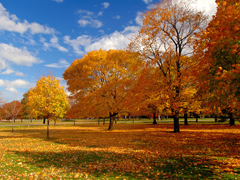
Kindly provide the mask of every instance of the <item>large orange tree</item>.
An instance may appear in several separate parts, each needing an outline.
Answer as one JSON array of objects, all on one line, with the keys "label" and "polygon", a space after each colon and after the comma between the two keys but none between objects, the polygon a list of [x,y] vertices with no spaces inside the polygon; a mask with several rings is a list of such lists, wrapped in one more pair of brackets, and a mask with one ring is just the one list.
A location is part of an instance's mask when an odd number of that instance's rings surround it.
[{"label": "large orange tree", "polygon": [[199,89],[199,96],[204,97],[206,105],[214,112],[228,113],[230,117],[230,125],[234,125],[234,114],[239,114],[240,90],[239,81],[240,83],[240,40],[240,4],[239,0],[217,0],[217,13],[213,17],[206,30],[199,37],[201,38],[196,42],[195,49],[195,59],[196,61],[192,69]]},{"label": "large orange tree", "polygon": [[190,78],[188,76],[189,70],[188,68],[192,62],[192,58],[191,58],[194,41],[197,37],[196,35],[205,29],[207,25],[207,16],[205,16],[203,12],[193,9],[187,1],[183,0],[163,0],[161,3],[157,4],[151,9],[142,15],[143,21],[143,25],[140,30],[138,35],[129,46],[131,50],[139,52],[145,59],[146,67],[151,67],[153,66],[158,67],[159,74],[162,82],[158,87],[159,93],[164,101],[159,101],[159,104],[164,104],[166,109],[170,110],[172,115],[174,116],[174,132],[179,132],[179,115],[182,109],[183,109],[182,102],[185,101],[183,93],[190,85]]},{"label": "large orange tree", "polygon": [[101,50],[96,51],[92,51],[85,55],[80,59],[75,60],[68,69],[66,69],[63,75],[64,78],[67,82],[68,90],[71,94],[71,98],[76,100],[76,102],[73,108],[73,112],[78,113],[79,115],[91,117],[94,116],[100,117],[108,114],[110,118],[109,130],[113,130],[113,123],[117,115],[121,112],[127,109],[130,101],[128,100],[129,96],[128,92],[132,88],[134,80],[137,76],[139,71],[142,64],[140,59],[137,53],[132,53],[127,51],[121,50],[108,50],[108,51],[99,49]]}]

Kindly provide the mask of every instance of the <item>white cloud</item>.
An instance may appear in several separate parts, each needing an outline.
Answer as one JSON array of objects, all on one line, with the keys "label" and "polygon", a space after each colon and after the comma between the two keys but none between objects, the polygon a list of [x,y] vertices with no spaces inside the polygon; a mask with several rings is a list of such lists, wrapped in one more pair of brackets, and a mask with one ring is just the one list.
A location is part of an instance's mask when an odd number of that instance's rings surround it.
[{"label": "white cloud", "polygon": [[10,68],[8,68],[3,72],[0,74],[9,74],[14,73],[14,70]]},{"label": "white cloud", "polygon": [[[95,13],[87,10],[80,10],[77,12],[81,14],[81,17],[79,21],[78,22],[81,27],[92,26],[90,27],[98,28],[102,26],[102,22],[96,19],[95,20],[96,16]],[[103,14],[101,13],[98,14],[99,16]]]},{"label": "white cloud", "polygon": [[80,9],[78,12],[78,13],[88,15],[86,16],[91,16],[95,14],[95,13],[88,10],[84,10]]},{"label": "white cloud", "polygon": [[71,41],[70,36],[65,36],[64,38],[64,42],[69,45],[73,47],[75,53],[80,54],[78,55],[82,55],[85,54],[84,47],[85,47],[91,44],[92,41],[90,36],[84,35],[77,37],[77,39],[72,39]]},{"label": "white cloud", "polygon": [[1,73],[2,74],[6,74],[6,75],[10,74],[15,73],[16,76],[23,76],[25,75],[21,72],[17,71],[15,71],[11,68],[7,68],[6,70]]},{"label": "white cloud", "polygon": [[50,41],[50,43],[47,43],[45,38],[41,37],[40,38],[40,42],[42,42],[44,47],[44,50],[47,50],[51,47],[57,48],[58,50],[64,52],[68,52],[68,50],[64,47],[60,45],[59,46],[58,40],[58,36],[57,38],[54,34]]},{"label": "white cloud", "polygon": [[55,68],[68,68],[70,65],[65,59],[61,59],[58,63],[54,63],[45,65],[45,66]]},{"label": "white cloud", "polygon": [[2,92],[3,96],[5,101],[10,102],[14,100],[21,100],[23,97],[23,92],[26,92],[30,87],[34,87],[36,85],[35,83],[31,83],[26,80],[21,79],[17,79],[12,81],[0,79],[0,87],[2,87],[5,89]]},{"label": "white cloud", "polygon": [[81,19],[77,22],[81,25],[80,26],[84,27],[90,24],[91,22],[89,20]]},{"label": "white cloud", "polygon": [[6,81],[7,83],[7,85],[15,87],[19,87],[24,88],[32,86],[31,85],[31,83],[25,80],[19,79],[12,81]]},{"label": "white cloud", "polygon": [[143,2],[145,2],[147,4],[151,3],[153,1],[151,0],[143,0]]},{"label": "white cloud", "polygon": [[105,50],[114,49],[123,49],[127,47],[127,46],[130,42],[130,40],[133,36],[139,29],[139,27],[134,26],[131,26],[127,27],[121,32],[116,31],[113,33],[109,35],[104,36],[100,39],[91,44],[85,48],[86,53],[87,52],[95,50],[99,50],[101,48]]},{"label": "white cloud", "polygon": [[108,8],[110,5],[111,4],[107,2],[103,2],[105,3],[102,3],[104,9]]},{"label": "white cloud", "polygon": [[104,34],[104,30],[99,30],[100,33]]},{"label": "white cloud", "polygon": [[21,79],[17,79],[13,81],[6,80],[0,79],[0,87],[5,87],[5,89],[7,92],[7,93],[11,92],[9,93],[19,93],[19,89],[18,91],[17,88],[25,88],[29,89],[29,88],[34,86],[36,84],[32,83],[31,83],[26,80]]},{"label": "white cloud", "polygon": [[98,14],[98,16],[102,16],[103,14],[103,12],[101,10]]},{"label": "white cloud", "polygon": [[4,86],[5,85],[5,81],[1,79],[0,80],[0,87]]},{"label": "white cloud", "polygon": [[116,19],[121,19],[121,16],[119,15],[117,15],[112,18]]},{"label": "white cloud", "polygon": [[135,17],[135,22],[140,26],[144,25],[143,24],[142,17],[141,16],[142,12],[138,12],[136,18]]},{"label": "white cloud", "polygon": [[[33,63],[37,63],[41,61],[40,60],[32,55],[27,49],[28,48],[24,47],[21,49],[14,47],[14,46],[2,43],[0,43],[0,60],[0,64],[7,60],[8,61],[12,62],[19,65],[31,66]],[[4,61],[1,60],[2,58]]]},{"label": "white cloud", "polygon": [[52,0],[55,1],[58,3],[62,3],[64,1],[62,0]]},{"label": "white cloud", "polygon": [[22,72],[16,71],[15,70],[15,75],[18,76],[25,76]]},{"label": "white cloud", "polygon": [[40,33],[47,34],[52,34],[56,31],[54,29],[37,23],[36,22],[30,23],[26,20],[25,20],[22,22],[18,19],[16,15],[12,14],[11,14],[7,11],[6,10],[0,2],[0,30],[4,30],[13,32],[17,32],[22,34],[28,31],[32,34],[36,34]]},{"label": "white cloud", "polygon": [[78,22],[81,27],[85,27],[89,25],[92,27],[96,28],[100,28],[102,25],[101,21],[97,20],[95,20],[91,18],[88,17],[87,19],[80,19]]},{"label": "white cloud", "polygon": [[114,49],[122,49],[126,48],[133,36],[138,32],[139,28],[140,27],[134,26],[128,26],[121,32],[116,31],[112,34],[101,37],[102,38],[95,39],[90,36],[85,35],[77,37],[77,39],[70,39],[70,36],[65,36],[63,41],[73,47],[75,53],[80,54],[78,55],[83,55],[87,52],[95,50],[99,50],[101,48],[105,50]]},{"label": "white cloud", "polygon": [[200,10],[205,10],[205,11],[210,17],[216,13],[217,9],[217,3],[216,5],[215,0],[196,0],[193,4],[192,6],[197,9]]},{"label": "white cloud", "polygon": [[0,70],[4,69],[9,65],[7,65],[5,60],[1,58],[0,59]]},{"label": "white cloud", "polygon": [[7,86],[6,90],[13,93],[19,93],[19,91],[13,87],[9,87],[9,89]]}]

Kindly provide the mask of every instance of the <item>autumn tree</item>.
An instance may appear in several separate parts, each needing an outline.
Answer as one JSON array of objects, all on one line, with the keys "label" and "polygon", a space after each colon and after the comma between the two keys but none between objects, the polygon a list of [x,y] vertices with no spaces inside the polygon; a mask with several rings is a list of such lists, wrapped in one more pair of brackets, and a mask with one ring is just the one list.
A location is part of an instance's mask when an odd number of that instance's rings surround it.
[{"label": "autumn tree", "polygon": [[0,92],[0,119],[4,118],[4,111],[3,106],[5,102],[4,102],[1,91]]},{"label": "autumn tree", "polygon": [[141,115],[153,115],[153,124],[157,124],[156,118],[156,114],[160,113],[160,115],[163,111],[164,105],[166,101],[165,100],[163,95],[162,97],[162,91],[159,87],[163,85],[163,82],[160,74],[157,67],[151,67],[153,66],[145,68],[147,67],[142,68],[141,73],[137,78],[135,82],[134,86],[131,90],[131,99],[133,102],[131,105],[131,111]]},{"label": "autumn tree", "polygon": [[239,64],[240,56],[240,5],[239,0],[216,0],[218,6],[216,15],[212,19],[205,31],[199,35],[200,39],[196,42],[194,54],[196,62],[192,68],[195,80],[198,84],[199,96],[204,97],[206,105],[215,112],[223,111],[228,112],[230,119],[230,125],[234,125],[234,121],[233,114],[239,114],[240,90],[239,84],[240,80],[240,62]]},{"label": "autumn tree", "polygon": [[147,69],[147,67],[157,66],[161,80],[161,86],[158,87],[159,93],[164,101],[160,101],[159,104],[165,103],[165,109],[169,109],[174,117],[174,132],[179,132],[179,116],[180,112],[183,108],[181,102],[186,101],[182,96],[183,91],[189,87],[188,71],[189,71],[188,67],[192,62],[191,56],[194,42],[197,37],[196,35],[205,29],[207,24],[207,18],[203,12],[193,9],[187,1],[183,0],[163,0],[161,3],[157,4],[151,9],[142,15],[143,21],[143,25],[140,30],[139,33],[129,46],[131,50],[139,52],[145,59]]},{"label": "autumn tree", "polygon": [[83,58],[75,60],[69,68],[65,70],[63,76],[67,83],[68,87],[68,91],[72,94],[72,98],[76,99],[77,103],[75,110],[79,109],[79,112],[81,112],[87,116],[95,116],[99,117],[108,114],[110,118],[109,130],[113,130],[113,123],[116,117],[121,111],[126,110],[129,101],[127,101],[128,97],[128,93],[129,89],[133,86],[133,82],[136,77],[142,63],[137,53],[131,53],[127,51],[121,50],[108,50],[108,51],[99,49],[101,50],[89,52],[88,54],[83,56]]},{"label": "autumn tree", "polygon": [[47,138],[49,138],[49,121],[52,120],[56,121],[60,118],[64,117],[69,108],[68,98],[64,90],[64,86],[60,86],[60,82],[55,77],[51,76],[46,76],[48,77],[43,77],[39,78],[35,87],[30,89],[28,95],[28,100],[27,105],[30,106],[31,110],[31,115],[36,119],[43,118],[47,119]]},{"label": "autumn tree", "polygon": [[21,110],[22,106],[22,104],[18,101],[13,101],[9,103],[5,103],[3,106],[3,108],[5,115],[4,114],[5,118],[12,119],[12,133],[14,130],[13,125],[15,121],[15,120],[18,116]]},{"label": "autumn tree", "polygon": [[5,100],[4,102],[3,96],[1,90],[0,93],[0,107],[4,104]]},{"label": "autumn tree", "polygon": [[27,104],[28,100],[28,96],[29,92],[27,92],[23,94],[23,99],[21,100],[22,108],[21,112],[20,112],[22,120],[23,119],[27,119],[32,118],[31,113],[31,109],[29,105]]}]

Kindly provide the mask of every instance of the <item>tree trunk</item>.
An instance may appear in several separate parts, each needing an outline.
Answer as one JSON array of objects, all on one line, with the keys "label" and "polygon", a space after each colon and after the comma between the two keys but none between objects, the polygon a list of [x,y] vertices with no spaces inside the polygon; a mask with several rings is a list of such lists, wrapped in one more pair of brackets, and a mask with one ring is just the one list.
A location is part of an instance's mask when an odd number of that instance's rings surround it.
[{"label": "tree trunk", "polygon": [[43,122],[44,125],[46,120],[46,119],[44,117]]},{"label": "tree trunk", "polygon": [[112,115],[109,111],[110,121],[108,130],[113,130],[114,129],[113,126],[116,116],[118,113],[112,113]]},{"label": "tree trunk", "polygon": [[180,132],[179,123],[179,112],[177,111],[175,111],[174,118],[174,132],[176,133]]},{"label": "tree trunk", "polygon": [[98,124],[100,124],[100,116],[98,119]]},{"label": "tree trunk", "polygon": [[49,119],[47,119],[47,138],[49,138]]},{"label": "tree trunk", "polygon": [[214,116],[215,122],[217,122],[217,115]]},{"label": "tree trunk", "polygon": [[196,113],[196,122],[198,122],[198,117],[199,117]]},{"label": "tree trunk", "polygon": [[75,117],[74,119],[74,127],[75,125]]},{"label": "tree trunk", "polygon": [[103,125],[105,125],[105,116],[103,119]]},{"label": "tree trunk", "polygon": [[23,122],[22,118],[21,120],[21,124]]},{"label": "tree trunk", "polygon": [[235,126],[235,120],[232,113],[229,113],[230,119],[229,123],[231,127],[232,126]]},{"label": "tree trunk", "polygon": [[184,112],[184,125],[188,125],[188,117],[187,112]]},{"label": "tree trunk", "polygon": [[12,122],[12,132],[14,132],[14,128],[15,116]]},{"label": "tree trunk", "polygon": [[153,116],[153,124],[157,124],[156,117],[156,113],[154,111]]},{"label": "tree trunk", "polygon": [[132,119],[131,118],[129,113],[128,116],[128,120]]}]

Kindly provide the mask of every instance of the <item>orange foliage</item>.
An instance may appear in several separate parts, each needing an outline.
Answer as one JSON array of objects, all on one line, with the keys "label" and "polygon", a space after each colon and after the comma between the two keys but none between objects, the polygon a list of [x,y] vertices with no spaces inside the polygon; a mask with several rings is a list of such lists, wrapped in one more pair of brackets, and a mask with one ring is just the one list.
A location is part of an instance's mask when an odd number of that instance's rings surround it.
[{"label": "orange foliage", "polygon": [[5,103],[2,108],[3,112],[3,118],[9,119],[13,118],[15,122],[15,120],[18,116],[22,108],[22,104],[18,101],[13,101],[9,103]]},{"label": "orange foliage", "polygon": [[[193,96],[194,98],[195,88],[192,84],[191,79],[192,79],[189,75],[189,68],[193,61],[191,57],[193,43],[197,36],[195,36],[206,28],[207,18],[203,12],[199,12],[191,8],[189,3],[184,0],[177,1],[173,0],[165,0],[160,3],[155,5],[152,9],[146,12],[142,15],[143,19],[143,25],[137,37],[129,46],[130,50],[139,52],[146,61],[146,68],[140,77],[139,80],[143,85],[150,85],[148,90],[146,91],[153,90],[147,95],[151,101],[157,102],[157,106],[160,112],[164,110],[170,112],[174,117],[174,132],[179,132],[179,116],[187,106],[188,107],[193,106],[188,109],[194,109]],[[148,77],[144,77],[144,75],[147,71]],[[144,93],[145,96],[148,93]]]},{"label": "orange foliage", "polygon": [[113,129],[113,122],[116,115],[121,112],[127,110],[130,101],[128,93],[129,89],[131,89],[134,81],[141,67],[142,63],[137,53],[132,53],[127,51],[119,50],[112,50],[106,51],[101,49],[98,51],[94,51],[90,52],[81,59],[75,60],[69,68],[65,70],[63,76],[67,83],[69,92],[72,94],[70,98],[75,102],[72,107],[70,112],[75,116],[84,117],[103,117],[110,116],[111,122],[109,125],[109,130]]},{"label": "orange foliage", "polygon": [[240,94],[239,84],[240,80],[239,76],[240,72],[239,66],[240,54],[240,29],[239,31],[240,23],[240,4],[238,0],[217,0],[218,7],[216,15],[212,19],[207,28],[200,36],[200,40],[195,43],[195,64],[193,68],[193,73],[196,78],[196,81],[198,85],[200,95],[205,101],[205,105],[208,106],[211,111],[217,113],[223,109],[227,109],[229,113],[240,114],[239,108]]}]

